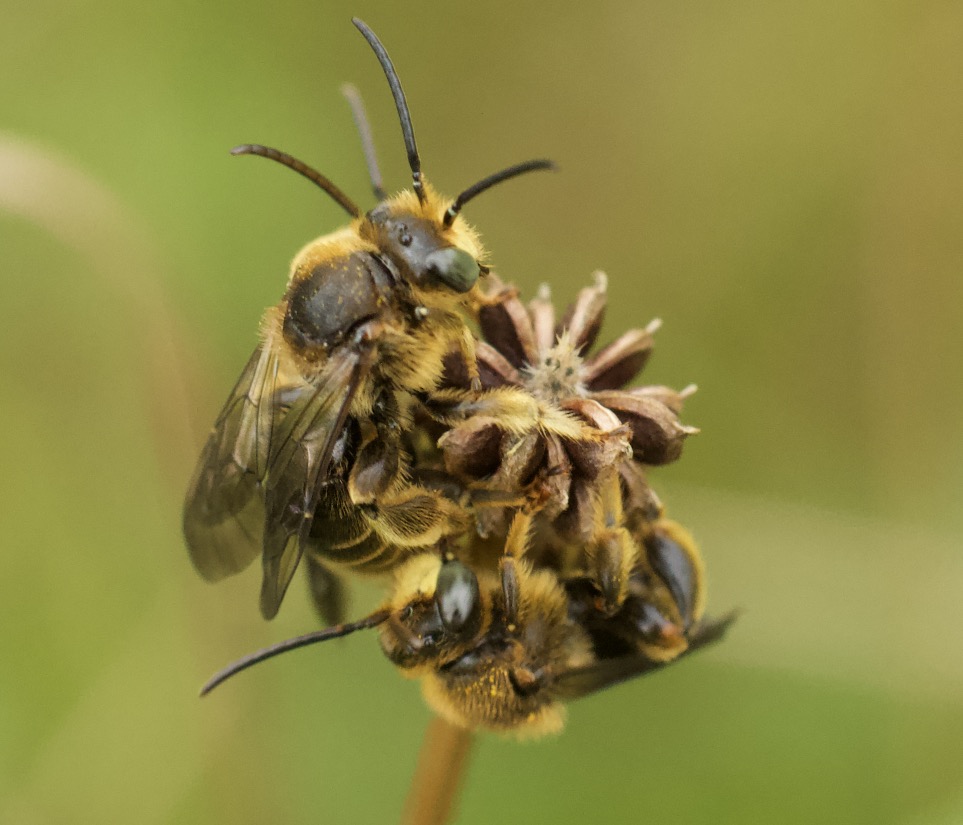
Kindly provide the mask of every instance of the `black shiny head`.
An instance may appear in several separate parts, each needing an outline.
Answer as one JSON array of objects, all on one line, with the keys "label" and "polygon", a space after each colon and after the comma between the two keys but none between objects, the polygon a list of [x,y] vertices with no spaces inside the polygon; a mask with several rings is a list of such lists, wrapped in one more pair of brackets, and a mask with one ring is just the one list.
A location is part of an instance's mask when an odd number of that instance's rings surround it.
[{"label": "black shiny head", "polygon": [[438,223],[400,209],[393,209],[387,204],[381,204],[367,214],[361,228],[361,233],[375,242],[381,253],[397,267],[401,275],[412,284],[424,289],[447,289],[459,294],[469,292],[479,278],[481,267],[471,254],[451,244]]},{"label": "black shiny head", "polygon": [[388,659],[400,668],[408,669],[430,662],[442,664],[463,654],[466,646],[475,638],[482,626],[482,606],[477,578],[470,568],[457,560],[443,562],[439,572],[434,597],[421,599],[408,604],[401,610],[391,615],[383,627],[382,648]]},{"label": "black shiny head", "polygon": [[480,592],[477,578],[471,569],[457,560],[451,560],[444,563],[439,573],[435,597],[442,622],[451,633],[458,634],[480,617]]},{"label": "black shiny head", "polygon": [[634,587],[615,612],[606,610],[603,597],[596,581],[587,577],[578,577],[565,582],[569,608],[569,617],[584,628],[591,636],[593,647],[601,658],[627,656],[638,652],[641,645],[670,650],[677,649],[685,643],[684,629],[668,615],[674,613],[673,606],[654,602],[641,577],[634,580]]}]

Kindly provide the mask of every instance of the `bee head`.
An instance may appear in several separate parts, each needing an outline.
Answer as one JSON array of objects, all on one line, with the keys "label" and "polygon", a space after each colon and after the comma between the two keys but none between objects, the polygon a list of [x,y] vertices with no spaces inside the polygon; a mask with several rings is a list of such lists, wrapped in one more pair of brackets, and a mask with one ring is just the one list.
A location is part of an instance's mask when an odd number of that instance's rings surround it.
[{"label": "bee head", "polygon": [[644,555],[628,578],[618,600],[612,600],[612,564],[606,564],[605,552],[598,552],[589,576],[571,578],[566,583],[570,613],[590,634],[596,651],[604,657],[641,653],[654,661],[669,661],[687,649],[689,633],[701,617],[701,605],[704,597],[698,552],[688,536],[672,522],[661,519],[643,537]]},{"label": "bee head", "polygon": [[589,638],[583,630],[549,605],[538,604],[536,611],[525,624],[512,631],[495,623],[468,651],[441,667],[430,670],[423,679],[423,694],[434,711],[457,726],[472,729],[480,728],[505,733],[524,739],[560,732],[564,722],[564,709],[556,695],[555,684],[559,674],[589,664],[592,660]]},{"label": "bee head", "polygon": [[564,724],[565,715],[563,706],[553,697],[550,681],[545,684],[543,675],[513,665],[503,651],[493,651],[485,647],[462,657],[451,666],[428,673],[422,684],[423,694],[430,707],[438,714],[454,725],[472,730],[481,729],[510,734],[519,739],[533,738],[559,732]]},{"label": "bee head", "polygon": [[412,560],[399,571],[396,592],[387,621],[381,625],[381,646],[389,660],[402,669],[411,670],[422,665],[441,664],[462,654],[481,631],[487,612],[475,573],[462,562],[455,560],[443,561],[433,554],[425,554]]},{"label": "bee head", "polygon": [[[413,209],[405,207],[403,195],[392,201],[380,204],[365,216],[359,230],[362,236],[376,244],[380,255],[387,259],[408,282],[422,289],[447,289],[458,294],[468,293],[476,283],[483,269],[476,258],[478,253],[474,248],[466,249],[456,243],[461,238],[456,238],[437,221],[424,216],[419,204]],[[467,239],[466,246],[476,246]]]},{"label": "bee head", "polygon": [[351,106],[359,129],[373,190],[380,203],[366,214],[333,182],[316,170],[285,152],[258,144],[246,144],[233,148],[232,154],[262,156],[280,163],[315,183],[357,221],[356,227],[361,237],[373,244],[382,260],[413,286],[428,290],[446,290],[460,296],[470,292],[480,276],[489,270],[480,261],[482,251],[476,233],[462,221],[456,224],[460,211],[467,202],[496,184],[531,171],[556,168],[550,160],[534,160],[514,165],[486,177],[464,190],[451,202],[446,201],[433,191],[424,178],[407,102],[395,69],[381,42],[366,24],[356,18],[352,21],[373,49],[385,74],[397,109],[412,177],[412,188],[388,199],[383,187],[366,116],[357,91],[348,85],[343,90]]}]

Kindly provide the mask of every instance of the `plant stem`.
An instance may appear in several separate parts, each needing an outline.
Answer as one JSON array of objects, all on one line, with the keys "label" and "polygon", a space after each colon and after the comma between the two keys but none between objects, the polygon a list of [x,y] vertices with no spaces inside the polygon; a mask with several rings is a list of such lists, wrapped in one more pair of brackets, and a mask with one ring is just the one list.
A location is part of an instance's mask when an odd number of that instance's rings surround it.
[{"label": "plant stem", "polygon": [[471,732],[454,726],[438,717],[434,717],[427,727],[419,755],[415,772],[402,814],[402,825],[444,825],[451,821],[462,777],[467,766],[472,739]]}]

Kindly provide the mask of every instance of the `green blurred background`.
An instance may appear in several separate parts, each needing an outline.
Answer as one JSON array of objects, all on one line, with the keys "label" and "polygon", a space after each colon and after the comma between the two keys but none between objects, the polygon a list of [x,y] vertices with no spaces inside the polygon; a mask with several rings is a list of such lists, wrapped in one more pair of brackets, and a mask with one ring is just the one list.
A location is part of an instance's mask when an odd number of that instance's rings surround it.
[{"label": "green blurred background", "polygon": [[[408,181],[399,129],[379,66],[348,19],[361,15],[383,38],[405,83],[428,176],[449,194],[515,160],[549,155],[563,171],[510,183],[470,205],[501,274],[531,293],[545,279],[565,301],[600,267],[611,276],[607,336],[659,316],[665,322],[647,381],[700,387],[684,418],[703,429],[680,463],[653,475],[671,513],[699,536],[710,569],[712,607],[746,609],[726,644],[657,676],[576,703],[562,737],[525,746],[484,736],[477,744],[460,808],[463,822],[963,823],[963,562],[960,551],[963,474],[963,231],[963,7],[957,2],[595,2],[587,4],[322,2],[42,2],[6,6],[0,38],[0,260],[4,314],[0,368],[3,541],[0,564],[0,823],[118,823],[395,822],[428,716],[415,684],[401,680],[364,635],[276,661],[199,701],[199,683],[233,657],[315,626],[303,587],[297,585],[272,625],[258,618],[256,570],[212,588],[191,570],[179,533],[179,505],[200,442],[252,347],[260,311],[280,297],[290,257],[306,241],[344,222],[338,208],[294,175],[263,161],[228,157],[232,144],[259,140],[304,157],[368,205],[366,171],[340,84],[351,79],[364,91],[389,186]],[[354,614],[371,609],[378,591],[357,589]]]}]

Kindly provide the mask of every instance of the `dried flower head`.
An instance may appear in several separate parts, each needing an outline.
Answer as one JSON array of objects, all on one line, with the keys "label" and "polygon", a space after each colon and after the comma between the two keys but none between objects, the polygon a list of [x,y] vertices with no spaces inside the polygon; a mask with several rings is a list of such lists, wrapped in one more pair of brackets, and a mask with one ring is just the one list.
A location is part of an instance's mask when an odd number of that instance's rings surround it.
[{"label": "dried flower head", "polygon": [[[582,436],[570,438],[542,429],[516,434],[495,416],[474,415],[445,433],[439,441],[448,473],[475,481],[484,480],[492,489],[519,490],[539,478],[543,496],[542,513],[567,540],[585,540],[595,532],[597,507],[593,503],[601,474],[614,469],[621,478],[626,519],[651,520],[662,510],[646,479],[645,466],[666,464],[679,458],[685,438],[698,430],[681,424],[678,417],[683,401],[695,387],[678,392],[662,386],[624,387],[641,371],[651,352],[658,319],[643,328],[630,330],[596,352],[591,352],[601,327],[606,306],[607,278],[597,271],[593,285],[583,289],[559,321],[546,285],[527,306],[519,299],[518,290],[491,277],[493,286],[478,314],[483,341],[476,346],[480,377],[484,388],[520,387],[544,405],[582,421]],[[505,531],[507,513],[489,510],[477,514],[481,533]],[[454,356],[448,361],[448,386],[467,387],[467,375]]]}]

